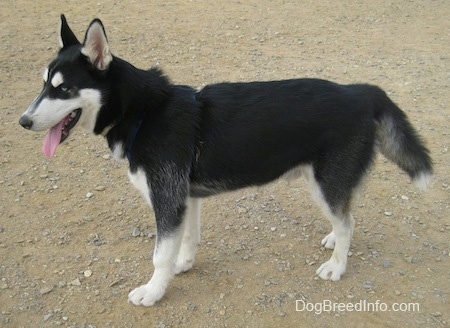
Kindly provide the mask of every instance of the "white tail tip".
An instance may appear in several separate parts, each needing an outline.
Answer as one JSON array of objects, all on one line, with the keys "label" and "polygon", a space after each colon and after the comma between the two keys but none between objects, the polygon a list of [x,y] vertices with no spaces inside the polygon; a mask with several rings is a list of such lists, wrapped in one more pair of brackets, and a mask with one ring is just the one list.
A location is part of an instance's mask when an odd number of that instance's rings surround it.
[{"label": "white tail tip", "polygon": [[432,174],[429,172],[422,172],[416,176],[413,180],[413,181],[416,185],[421,191],[425,191],[430,184],[432,179]]}]

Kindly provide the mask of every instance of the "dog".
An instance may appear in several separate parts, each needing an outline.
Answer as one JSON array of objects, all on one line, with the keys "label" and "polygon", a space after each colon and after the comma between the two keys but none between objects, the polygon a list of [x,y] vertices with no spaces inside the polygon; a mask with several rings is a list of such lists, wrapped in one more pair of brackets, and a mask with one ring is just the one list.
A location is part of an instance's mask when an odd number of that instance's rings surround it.
[{"label": "dog", "polygon": [[151,306],[162,298],[169,283],[174,276],[192,269],[200,238],[200,202],[202,198],[251,186],[260,186],[280,178],[305,178],[312,196],[331,223],[333,229],[320,243],[333,251],[331,258],[320,266],[316,272],[320,278],[338,281],[346,270],[347,256],[354,227],[354,220],[350,212],[352,199],[374,161],[377,150],[400,167],[423,190],[431,181],[433,166],[429,151],[403,111],[378,87],[364,84],[342,85],[319,79],[298,79],[263,82],[211,84],[199,90],[186,86],[172,84],[160,69],[141,70],[112,54],[102,22],[98,19],[92,20],[81,44],[68,25],[66,18],[61,14],[60,48],[56,57],[44,71],[44,87],[18,121],[24,128],[34,131],[49,130],[44,140],[43,151],[46,156],[53,157],[58,146],[78,127],[105,137],[114,157],[129,161],[128,177],[153,210],[156,218],[157,235],[153,258],[154,272],[149,282],[131,291],[127,300],[136,305]]}]

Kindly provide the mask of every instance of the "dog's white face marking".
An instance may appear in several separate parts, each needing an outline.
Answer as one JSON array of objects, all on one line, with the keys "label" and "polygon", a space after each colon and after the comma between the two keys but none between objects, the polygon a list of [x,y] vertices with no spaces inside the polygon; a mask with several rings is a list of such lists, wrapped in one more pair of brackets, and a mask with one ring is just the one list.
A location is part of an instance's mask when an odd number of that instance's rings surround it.
[{"label": "dog's white face marking", "polygon": [[[82,113],[77,125],[82,127],[90,132],[94,131],[97,115],[101,107],[101,94],[99,90],[91,89],[81,89],[76,97],[69,99],[53,99],[39,95],[28,108],[23,115],[28,116],[33,122],[31,130],[36,131],[40,131],[52,128],[73,111],[77,109],[82,109]],[[62,76],[57,78],[52,77],[52,84],[54,79],[56,84],[59,80]]]},{"label": "dog's white face marking", "polygon": [[93,134],[98,114],[100,110],[102,105],[101,100],[101,91],[94,89],[83,89],[79,91],[79,104],[78,108],[82,108],[82,113],[78,124],[83,128]]},{"label": "dog's white face marking", "polygon": [[58,72],[56,72],[53,76],[51,80],[51,83],[54,88],[57,88],[64,83],[64,79],[62,73]]}]

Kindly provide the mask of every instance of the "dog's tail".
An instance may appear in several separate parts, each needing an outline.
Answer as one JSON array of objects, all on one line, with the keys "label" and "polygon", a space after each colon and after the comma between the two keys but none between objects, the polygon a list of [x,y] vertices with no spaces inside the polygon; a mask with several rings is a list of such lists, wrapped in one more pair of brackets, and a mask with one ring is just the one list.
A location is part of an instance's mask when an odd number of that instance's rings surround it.
[{"label": "dog's tail", "polygon": [[375,120],[377,124],[376,133],[376,137],[379,148],[382,154],[387,158],[395,163],[410,176],[412,180],[421,190],[425,190],[431,181],[433,166],[429,151],[425,146],[422,140],[417,132],[409,121],[406,115],[381,89],[377,89],[377,94],[374,98],[375,102]]}]

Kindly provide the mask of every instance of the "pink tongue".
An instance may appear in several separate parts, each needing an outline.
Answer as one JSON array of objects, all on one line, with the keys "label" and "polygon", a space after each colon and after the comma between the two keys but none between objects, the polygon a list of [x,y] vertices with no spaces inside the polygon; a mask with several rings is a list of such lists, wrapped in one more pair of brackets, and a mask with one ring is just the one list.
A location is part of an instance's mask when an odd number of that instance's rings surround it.
[{"label": "pink tongue", "polygon": [[57,148],[61,141],[62,129],[65,122],[65,120],[63,120],[55,126],[50,129],[47,134],[44,141],[43,148],[43,152],[45,156],[50,158],[54,156]]}]

